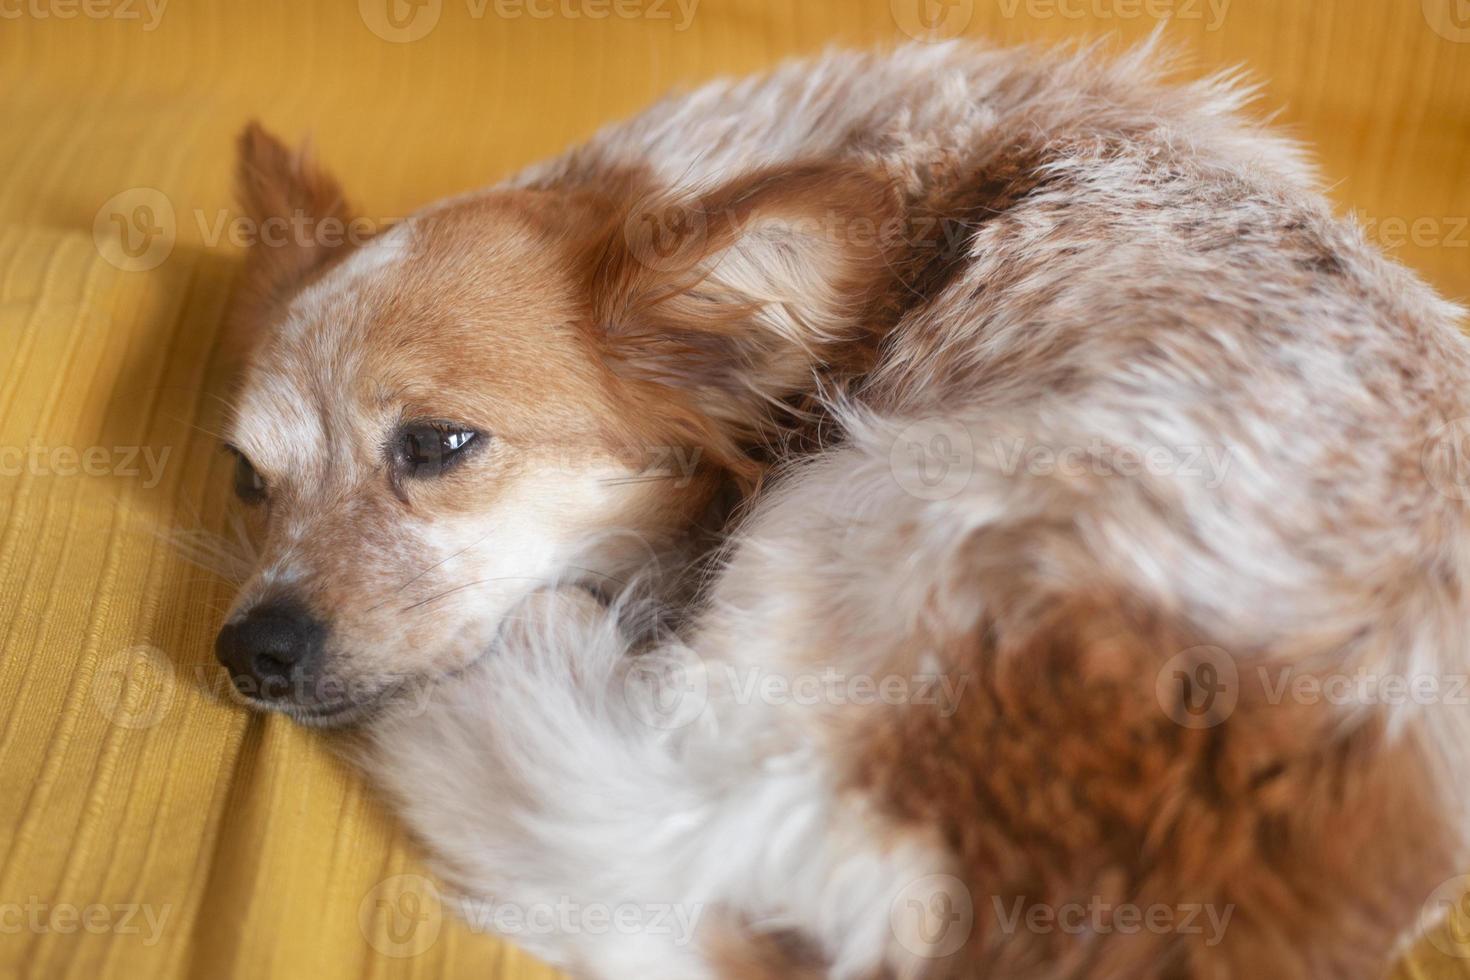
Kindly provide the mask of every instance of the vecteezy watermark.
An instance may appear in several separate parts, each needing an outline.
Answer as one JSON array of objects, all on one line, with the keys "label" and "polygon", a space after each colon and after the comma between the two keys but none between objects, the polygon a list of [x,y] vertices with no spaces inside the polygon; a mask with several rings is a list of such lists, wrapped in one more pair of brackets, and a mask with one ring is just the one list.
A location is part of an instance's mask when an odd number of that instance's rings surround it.
[{"label": "vecteezy watermark", "polygon": [[1259,664],[1245,674],[1232,656],[1217,646],[1198,646],[1172,657],[1156,674],[1156,696],[1161,707],[1172,720],[1187,728],[1210,728],[1225,722],[1237,708],[1244,681],[1250,680],[1253,697],[1266,706],[1327,704],[1335,707],[1418,706],[1444,705],[1463,708],[1470,705],[1470,674],[1404,674],[1361,667],[1351,671],[1307,671],[1290,664]]},{"label": "vecteezy watermark", "polygon": [[954,715],[972,678],[965,674],[955,675],[938,673],[886,674],[848,673],[829,667],[820,670],[790,674],[772,672],[759,667],[739,668],[733,665],[722,665],[718,672],[722,690],[737,704],[793,705],[803,707],[860,707],[912,705],[934,709],[940,717],[948,718]]},{"label": "vecteezy watermark", "polygon": [[172,707],[177,684],[174,668],[164,653],[156,648],[145,644],[139,644],[104,659],[93,676],[91,690],[92,702],[112,724],[125,729],[138,730],[150,728],[160,723]]},{"label": "vecteezy watermark", "polygon": [[633,715],[649,727],[669,731],[683,728],[695,722],[703,713],[709,698],[709,674],[700,658],[686,647],[677,644],[640,654],[631,661],[623,679],[625,701]]},{"label": "vecteezy watermark", "polygon": [[[682,271],[720,256],[710,246],[717,228],[720,249],[742,240],[756,240],[819,243],[886,254],[932,255],[936,262],[953,261],[973,237],[973,222],[927,215],[881,218],[829,208],[822,212],[797,215],[773,214],[751,207],[713,208],[709,202],[692,195],[650,194],[629,209],[623,224],[623,235],[634,260],[655,271]],[[955,161],[942,156],[931,162],[936,166],[955,166]]]},{"label": "vecteezy watermark", "polygon": [[45,445],[33,439],[24,446],[0,446],[0,477],[17,477],[23,474],[40,477],[68,477],[72,476],[142,478],[141,486],[146,490],[158,486],[171,451],[171,447],[131,446],[98,446],[82,447]]},{"label": "vecteezy watermark", "polygon": [[483,18],[488,11],[499,19],[515,20],[523,17],[538,20],[557,18],[572,20],[586,19],[596,21],[609,19],[671,21],[675,32],[683,32],[689,28],[697,11],[699,0],[465,0],[472,19]]},{"label": "vecteezy watermark", "polygon": [[113,20],[127,22],[139,21],[144,32],[155,31],[161,22],[169,0],[0,0],[0,19],[11,20],[26,18],[41,20],[70,20],[80,18],[92,20]]},{"label": "vecteezy watermark", "polygon": [[890,13],[897,27],[906,35],[916,40],[933,43],[952,39],[963,33],[973,19],[975,0],[890,0]]},{"label": "vecteezy watermark", "polygon": [[395,43],[411,43],[426,37],[438,24],[442,14],[443,0],[358,0],[359,14],[363,22],[371,32],[383,40]]},{"label": "vecteezy watermark", "polygon": [[38,896],[30,896],[26,902],[0,902],[0,935],[13,935],[25,933],[70,935],[82,932],[95,935],[142,936],[142,946],[151,947],[159,942],[172,910],[172,904],[155,905],[147,903],[91,903],[83,904],[42,902]]},{"label": "vecteezy watermark", "polygon": [[394,958],[407,958],[423,954],[437,942],[443,926],[443,903],[438,888],[432,880],[417,874],[401,874],[384,879],[368,892],[359,904],[358,921],[360,931],[371,947],[383,955]]},{"label": "vecteezy watermark", "polygon": [[692,267],[704,257],[709,233],[709,214],[698,200],[660,195],[654,195],[641,200],[630,209],[624,221],[623,234],[630,251],[637,262],[654,271],[665,272],[683,271]]},{"label": "vecteezy watermark", "polygon": [[1460,418],[1445,423],[1433,432],[1426,441],[1421,454],[1421,469],[1429,483],[1441,494],[1452,499],[1461,500],[1470,499],[1470,418]]},{"label": "vecteezy watermark", "polygon": [[1067,478],[1104,477],[1170,476],[1199,482],[1208,489],[1218,489],[1224,482],[1234,459],[1229,448],[1201,445],[1174,446],[1119,444],[1095,438],[1085,445],[1065,445],[1033,444],[1025,439],[993,439],[990,444],[999,470],[1003,475],[1059,476]]},{"label": "vecteezy watermark", "polygon": [[130,272],[148,271],[161,265],[173,251],[177,238],[177,220],[172,202],[161,190],[149,187],[134,187],[114,195],[99,208],[94,217],[93,236],[95,246],[104,260],[119,269]]},{"label": "vecteezy watermark", "polygon": [[650,482],[666,482],[677,488],[687,487],[694,479],[703,461],[703,447],[664,445],[653,446],[628,444],[614,450],[553,445],[546,447],[552,458],[552,464],[565,473],[575,474],[591,470],[611,473],[604,480],[605,485],[612,486]]},{"label": "vecteezy watermark", "polygon": [[808,671],[780,672],[756,666],[743,667],[733,664],[706,665],[688,648],[675,647],[646,653],[633,661],[624,677],[625,698],[636,717],[652,727],[664,730],[678,729],[697,721],[709,702],[711,689],[717,691],[723,704],[810,708],[856,708],[914,706],[933,710],[941,718],[954,716],[972,679],[968,674],[925,673],[901,674],[854,673],[828,667]]},{"label": "vecteezy watermark", "polygon": [[1444,955],[1460,959],[1470,959],[1470,875],[1460,875],[1444,882],[1433,891],[1422,907],[1419,918],[1419,933]]},{"label": "vecteezy watermark", "polygon": [[1087,19],[1103,22],[1124,22],[1145,19],[1153,21],[1203,21],[1205,32],[1216,32],[1222,28],[1228,15],[1232,0],[995,0],[1003,17],[1009,20],[1021,15],[1031,20],[1063,19],[1077,21]]},{"label": "vecteezy watermark", "polygon": [[267,705],[289,706],[315,712],[382,711],[389,708],[406,717],[421,716],[429,707],[436,682],[434,677],[414,674],[380,675],[365,678],[307,671],[293,671],[287,676],[258,677],[233,675],[221,665],[194,665],[193,674],[196,687],[211,699],[256,707]]},{"label": "vecteezy watermark", "polygon": [[1225,482],[1235,458],[1230,448],[1206,445],[1150,445],[1113,442],[1096,436],[1085,444],[1072,445],[1034,442],[1026,438],[993,438],[980,447],[968,428],[954,421],[933,419],[913,422],[896,434],[890,446],[890,471],[904,492],[924,500],[945,500],[957,495],[968,485],[980,460],[978,453],[988,449],[987,470],[1006,477],[1025,476],[1070,479],[1156,476],[1198,482],[1208,489],[1217,489]]},{"label": "vecteezy watermark", "polygon": [[[671,22],[676,33],[686,31],[693,22],[700,0],[463,0],[467,15],[477,21],[489,17],[512,21],[521,19],[540,20],[554,19],[600,21],[608,19],[662,21]],[[443,0],[358,0],[359,14],[369,30],[381,39],[394,43],[411,43],[427,36],[440,23],[444,6]]]},{"label": "vecteezy watermark", "polygon": [[[1408,245],[1426,249],[1435,248],[1470,250],[1470,216],[1420,216],[1412,218],[1396,216],[1381,217],[1358,215],[1357,221],[1365,236],[1385,250],[1393,251]],[[1470,0],[1464,0],[1469,7]]]},{"label": "vecteezy watermark", "polygon": [[1206,947],[1216,947],[1223,939],[1235,909],[1233,904],[1219,906],[1207,903],[1147,904],[1109,902],[1096,895],[1086,901],[1051,904],[1028,902],[1024,896],[1006,900],[994,895],[991,900],[999,929],[1008,936],[1020,932],[1083,936],[1152,934],[1167,935],[1201,936]]},{"label": "vecteezy watermark", "polygon": [[975,912],[971,891],[958,878],[947,874],[931,874],[909,883],[896,895],[890,907],[890,929],[900,945],[914,955],[928,959],[945,958],[959,951],[973,932]]},{"label": "vecteezy watermark", "polygon": [[119,192],[101,206],[94,217],[93,238],[98,253],[108,263],[125,272],[145,272],[158,267],[169,258],[178,243],[183,226],[192,221],[194,234],[204,247],[326,248],[365,244],[375,239],[381,244],[407,249],[413,242],[412,225],[397,218],[317,216],[298,209],[289,214],[256,219],[221,208],[210,210],[195,208],[189,211],[183,223],[173,201],[157,188],[137,187]]},{"label": "vecteezy watermark", "polygon": [[554,901],[523,903],[499,901],[492,898],[461,897],[457,902],[459,913],[472,930],[514,938],[578,935],[665,936],[675,947],[684,947],[692,942],[704,909],[703,904],[655,903],[582,903],[561,895]]},{"label": "vecteezy watermark", "polygon": [[1470,0],[1421,0],[1422,8],[1425,19],[1433,31],[1446,39],[1456,43],[1470,43]]},{"label": "vecteezy watermark", "polygon": [[1158,703],[1168,717],[1181,726],[1193,729],[1212,728],[1226,721],[1235,710],[1240,696],[1240,682],[1238,669],[1234,659],[1223,649],[1213,646],[1197,646],[1181,652],[1166,662],[1156,675],[1155,692]]},{"label": "vecteezy watermark", "polygon": [[950,499],[962,491],[969,483],[975,468],[975,447],[973,438],[965,427],[952,421],[936,419],[911,423],[897,433],[890,447],[890,471],[902,490],[919,499],[933,501]]},{"label": "vecteezy watermark", "polygon": [[1302,672],[1291,666],[1272,668],[1260,666],[1255,669],[1267,704],[1276,705],[1288,702],[1296,704],[1327,704],[1335,706],[1359,706],[1444,705],[1461,707],[1470,706],[1470,674],[1403,674],[1373,671],[1363,668],[1350,673],[1335,672],[1326,674]]},{"label": "vecteezy watermark", "polygon": [[[272,216],[260,221],[222,209],[207,212],[203,209],[194,209],[192,213],[202,243],[208,248],[227,243],[237,248],[262,247],[270,248],[307,247],[337,248],[346,245],[362,245],[377,237],[386,229],[399,223],[399,218],[382,219],[365,217],[345,219],[335,216],[314,216],[298,209],[288,215]],[[393,244],[406,246],[413,238],[406,232],[401,239],[394,237]]]}]

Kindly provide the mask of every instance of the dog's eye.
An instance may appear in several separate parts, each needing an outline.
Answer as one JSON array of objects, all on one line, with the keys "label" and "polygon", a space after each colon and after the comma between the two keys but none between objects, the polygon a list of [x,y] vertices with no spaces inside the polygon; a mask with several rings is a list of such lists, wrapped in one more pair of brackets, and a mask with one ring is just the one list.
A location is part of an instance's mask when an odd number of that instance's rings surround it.
[{"label": "dog's eye", "polygon": [[468,451],[477,444],[480,434],[475,430],[447,422],[424,422],[407,424],[398,434],[394,455],[395,470],[400,475],[412,477],[430,477],[440,475],[462,460]]},{"label": "dog's eye", "polygon": [[264,500],[267,494],[267,484],[246,456],[237,450],[232,449],[236,462],[234,478],[234,488],[238,497],[247,504],[254,504]]}]

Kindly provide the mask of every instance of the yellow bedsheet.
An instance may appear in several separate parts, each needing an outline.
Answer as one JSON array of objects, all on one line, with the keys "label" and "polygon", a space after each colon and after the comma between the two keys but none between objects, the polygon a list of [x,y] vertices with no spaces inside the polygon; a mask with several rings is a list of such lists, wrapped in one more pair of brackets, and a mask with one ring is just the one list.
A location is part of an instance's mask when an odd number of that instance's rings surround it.
[{"label": "yellow bedsheet", "polygon": [[[1362,212],[1379,238],[1453,297],[1470,297],[1470,8],[1465,0],[982,0],[818,0],[251,0],[0,0],[0,792],[0,977],[469,976],[532,978],[552,975],[528,957],[448,919],[403,836],[322,738],[218,699],[211,640],[231,587],[183,562],[158,527],[222,527],[229,471],[213,437],[222,377],[212,346],[240,261],[230,233],[231,137],[250,115],[293,137],[310,131],[366,215],[389,219],[433,198],[490,181],[636,108],[669,87],[830,45],[887,43],[917,32],[925,9],[935,30],[1013,41],[1115,31],[1136,39],[1172,10],[1171,37],[1208,69],[1242,62],[1266,81],[1266,101],[1319,150],[1339,201]],[[1426,944],[1403,975],[1465,977],[1467,961]]]}]

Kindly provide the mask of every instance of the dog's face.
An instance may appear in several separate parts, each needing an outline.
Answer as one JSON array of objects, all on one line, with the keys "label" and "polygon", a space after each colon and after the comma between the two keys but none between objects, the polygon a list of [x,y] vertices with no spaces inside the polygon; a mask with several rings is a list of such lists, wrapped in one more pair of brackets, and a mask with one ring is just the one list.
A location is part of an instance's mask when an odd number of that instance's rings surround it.
[{"label": "dog's face", "polygon": [[[500,617],[516,598],[585,558],[590,577],[616,576],[632,550],[665,533],[665,515],[684,513],[707,482],[691,455],[638,451],[660,437],[627,427],[610,380],[579,331],[568,258],[540,238],[530,202],[517,195],[469,203],[417,219],[364,245],[291,298],[249,361],[227,438],[237,457],[236,490],[261,527],[262,566],[240,595],[222,650],[233,642],[242,691],[279,703],[282,686],[301,712],[347,712],[406,680],[463,665],[488,647]],[[271,655],[271,641],[294,647],[293,630],[317,646],[301,670],[275,670],[271,660],[297,664],[288,648]],[[619,529],[596,549],[586,548],[590,538]],[[671,495],[667,509],[651,498]],[[423,241],[454,247],[419,248]]]},{"label": "dog's face", "polygon": [[[258,535],[259,565],[241,590],[216,645],[238,688],[256,703],[320,725],[350,722],[390,694],[463,666],[490,651],[505,614],[528,591],[571,575],[607,589],[669,545],[698,516],[721,481],[750,475],[744,450],[759,438],[769,399],[794,395],[812,375],[819,343],[799,344],[798,330],[831,332],[836,315],[812,282],[854,289],[877,255],[809,232],[793,233],[789,217],[813,206],[882,208],[884,189],[856,176],[823,174],[797,174],[728,188],[680,254],[653,250],[623,195],[574,191],[493,191],[434,207],[361,244],[341,245],[314,230],[349,219],[336,183],[253,126],[242,139],[242,198],[256,223],[284,217],[293,235],[253,245],[236,320],[245,363],[226,438],[236,458],[235,487]],[[802,277],[804,292],[772,314],[765,301],[793,291],[776,274]]]}]

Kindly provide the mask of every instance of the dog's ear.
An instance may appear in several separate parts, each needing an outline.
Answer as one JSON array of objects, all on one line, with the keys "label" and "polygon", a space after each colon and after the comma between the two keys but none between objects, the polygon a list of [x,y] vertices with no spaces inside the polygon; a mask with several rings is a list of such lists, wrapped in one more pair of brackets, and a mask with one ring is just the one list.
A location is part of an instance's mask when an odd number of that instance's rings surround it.
[{"label": "dog's ear", "polygon": [[[352,219],[349,206],[339,183],[315,163],[308,144],[294,150],[253,120],[241,133],[237,140],[236,194],[246,220],[249,240],[245,274],[234,317],[240,332],[256,331],[269,314],[317,271],[350,246],[345,231]],[[248,343],[249,337],[234,339]]]},{"label": "dog's ear", "polygon": [[594,319],[611,365],[624,377],[678,391],[685,403],[735,440],[749,445],[767,435],[783,404],[814,390],[821,375],[859,367],[876,339],[875,314],[891,283],[889,250],[897,240],[898,196],[887,179],[851,167],[816,164],[760,172],[694,196],[647,196],[619,213],[603,246],[595,275]]}]

